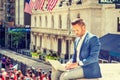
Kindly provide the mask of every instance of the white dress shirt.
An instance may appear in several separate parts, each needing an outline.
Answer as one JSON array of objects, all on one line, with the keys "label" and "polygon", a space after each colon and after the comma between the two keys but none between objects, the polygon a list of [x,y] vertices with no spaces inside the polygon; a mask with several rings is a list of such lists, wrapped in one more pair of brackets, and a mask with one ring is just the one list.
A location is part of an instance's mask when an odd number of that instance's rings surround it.
[{"label": "white dress shirt", "polygon": [[77,62],[79,65],[83,65],[82,61],[80,61],[80,57],[79,57],[82,44],[84,40],[87,33],[87,30],[85,33],[81,38],[79,36],[78,43],[76,50],[77,52]]}]

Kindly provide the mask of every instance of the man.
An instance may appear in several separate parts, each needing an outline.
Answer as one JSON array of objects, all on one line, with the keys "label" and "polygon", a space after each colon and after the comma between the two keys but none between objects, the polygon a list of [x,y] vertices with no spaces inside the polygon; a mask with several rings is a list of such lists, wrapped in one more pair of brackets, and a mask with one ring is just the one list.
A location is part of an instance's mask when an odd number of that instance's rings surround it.
[{"label": "man", "polygon": [[58,71],[54,69],[52,69],[52,80],[70,80],[74,79],[73,80],[81,78],[99,78],[101,77],[100,66],[99,68],[98,57],[100,49],[100,43],[98,38],[94,35],[90,33],[86,30],[86,26],[82,19],[76,18],[78,19],[76,19],[71,23],[72,25],[73,30],[75,33],[77,37],[74,44],[74,53],[72,59],[68,62],[66,64],[66,69],[69,71]]}]

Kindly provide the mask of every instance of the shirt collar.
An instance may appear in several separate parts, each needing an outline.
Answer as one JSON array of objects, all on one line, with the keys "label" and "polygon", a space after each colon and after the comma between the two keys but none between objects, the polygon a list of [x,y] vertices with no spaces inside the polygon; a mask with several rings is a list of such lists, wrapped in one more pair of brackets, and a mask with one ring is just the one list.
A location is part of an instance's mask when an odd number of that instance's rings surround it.
[{"label": "shirt collar", "polygon": [[88,31],[86,31],[84,35],[81,37],[78,38],[80,39],[84,39]]}]

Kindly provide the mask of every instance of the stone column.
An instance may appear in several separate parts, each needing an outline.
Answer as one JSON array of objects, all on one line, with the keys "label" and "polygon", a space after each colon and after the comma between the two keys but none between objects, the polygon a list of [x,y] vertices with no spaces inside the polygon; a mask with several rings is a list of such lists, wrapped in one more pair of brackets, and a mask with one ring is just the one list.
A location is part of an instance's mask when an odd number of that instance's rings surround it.
[{"label": "stone column", "polygon": [[33,46],[33,50],[37,49],[36,48],[36,36],[37,35],[33,34],[33,38],[32,42]]},{"label": "stone column", "polygon": [[31,36],[31,43],[34,45],[35,44],[34,33],[32,33]]},{"label": "stone column", "polygon": [[48,35],[44,34],[42,42],[44,42],[42,44],[42,48],[46,48],[47,44],[47,36]]},{"label": "stone column", "polygon": [[54,41],[53,47],[53,51],[57,52],[58,46],[58,42],[57,38],[54,38],[53,42]]},{"label": "stone column", "polygon": [[61,54],[61,58],[65,58],[64,57],[66,53],[66,40],[62,39],[62,45]]},{"label": "stone column", "polygon": [[54,28],[57,29],[59,28],[59,16],[60,15],[56,14],[54,16]]},{"label": "stone column", "polygon": [[50,38],[51,42],[50,44],[50,48],[52,51],[56,51],[56,44],[57,46],[56,41],[56,36],[55,35],[51,35],[51,40]]},{"label": "stone column", "polygon": [[63,13],[62,16],[62,29],[67,29],[67,13]]},{"label": "stone column", "polygon": [[36,26],[34,27],[39,27],[40,25],[38,24],[40,24],[39,20],[39,16],[37,14],[36,16]]},{"label": "stone column", "polygon": [[48,16],[48,28],[51,28],[52,22],[51,18],[51,14],[48,14],[49,18]]},{"label": "stone column", "polygon": [[40,36],[37,35],[36,45],[37,47],[37,51],[39,46],[40,48]]},{"label": "stone column", "polygon": [[30,46],[30,50],[33,51],[35,44],[35,37],[34,33],[31,33],[31,41]]},{"label": "stone column", "polygon": [[47,36],[46,39],[46,47],[48,51],[47,52],[49,53],[50,48],[51,50],[50,46],[51,48],[50,44],[51,40],[49,36]]},{"label": "stone column", "polygon": [[42,38],[43,38],[42,34],[38,35],[40,36],[40,52],[42,49],[42,41],[43,43]]},{"label": "stone column", "polygon": [[43,36],[42,37],[42,41],[41,48],[43,51],[45,41],[45,37]]},{"label": "stone column", "polygon": [[34,16],[32,14],[31,19],[31,27],[34,27]]},{"label": "stone column", "polygon": [[45,15],[42,15],[42,27],[45,28],[46,28],[46,26]]}]

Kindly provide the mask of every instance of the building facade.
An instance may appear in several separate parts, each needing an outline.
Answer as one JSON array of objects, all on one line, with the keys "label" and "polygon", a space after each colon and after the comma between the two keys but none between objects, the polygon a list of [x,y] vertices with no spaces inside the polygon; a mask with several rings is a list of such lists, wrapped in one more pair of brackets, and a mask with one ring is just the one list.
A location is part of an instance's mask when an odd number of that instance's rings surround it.
[{"label": "building facade", "polygon": [[18,25],[24,25],[24,0],[15,0],[15,15],[16,13],[15,18],[15,24]]},{"label": "building facade", "polygon": [[[84,21],[86,24],[88,31],[89,31],[94,34],[95,34],[99,37],[100,37],[108,33],[111,33],[120,34],[120,5],[110,4],[101,4],[100,5],[99,0],[58,0],[58,2],[56,6],[52,11],[52,12],[47,11],[46,8],[47,0],[44,1],[46,1],[44,5],[44,11],[37,10],[33,10],[33,14],[31,15],[24,13],[25,0],[1,0],[0,3],[0,25],[2,21],[6,22],[5,12],[9,11],[10,10],[10,12],[13,12],[12,14],[15,17],[11,18],[11,17],[7,19],[13,26],[14,24],[19,25],[30,25],[30,21],[31,23],[31,50],[35,49],[38,51],[40,51],[46,53],[55,53],[64,58],[69,58],[73,53],[73,47],[75,36],[73,32],[72,34],[72,28],[70,22],[74,19],[78,17],[79,17],[84,20]],[[6,7],[10,5],[9,4],[6,3],[10,2],[11,9],[7,9]],[[103,1],[108,1],[106,0],[100,0]],[[11,23],[12,21],[15,23]],[[16,9],[13,11],[13,10],[12,9]],[[7,5],[7,6],[5,7],[5,5]],[[6,44],[7,46],[7,41]],[[36,0],[32,0],[34,1]],[[15,15],[14,12],[15,11]]]},{"label": "building facade", "polygon": [[[71,20],[72,20],[78,17],[82,18],[86,23],[88,30],[94,32],[92,33],[96,33],[96,35],[100,35],[101,33],[101,27],[97,27],[97,26],[101,21],[102,14],[101,5],[97,4],[97,0],[93,0],[96,2],[92,2],[88,0],[85,0],[81,3],[83,4],[76,4],[77,0],[71,3],[73,4],[70,5],[66,5],[67,2],[63,2],[62,6],[60,8],[59,5],[60,2],[58,2],[58,3],[52,12],[46,11],[48,10],[41,11],[37,10],[33,10],[33,13],[31,19],[31,49],[36,49],[41,51],[45,53],[47,53],[51,52],[55,53],[63,58],[68,58],[73,54],[73,50],[74,42],[75,37],[71,30],[71,23],[70,25]],[[95,28],[97,30],[92,30]]]},{"label": "building facade", "polygon": [[[71,56],[73,53],[74,40],[75,38],[74,33],[71,32],[72,28],[70,23],[71,21],[72,20],[78,17],[79,17],[84,20],[84,21],[86,24],[88,31],[89,31],[94,34],[95,34],[99,37],[100,37],[108,33],[114,33],[119,34],[119,29],[118,31],[120,20],[119,22],[120,15],[120,11],[119,9],[115,9],[115,4],[99,4],[98,0],[74,0],[76,1],[72,1],[71,5],[65,5],[69,2],[64,0],[61,7],[60,4],[61,2],[59,1],[55,8],[54,8],[52,12],[47,11],[46,9],[43,11],[37,10],[33,10],[33,13],[31,17],[31,49],[36,49],[37,51],[41,51],[45,53],[55,53],[62,57],[63,58],[70,58],[70,54]],[[80,5],[75,3],[79,1],[81,1]]]},{"label": "building facade", "polygon": [[1,0],[0,3],[0,25],[2,25],[2,20],[4,20],[4,15],[5,11],[4,10],[4,4],[5,0]]}]

